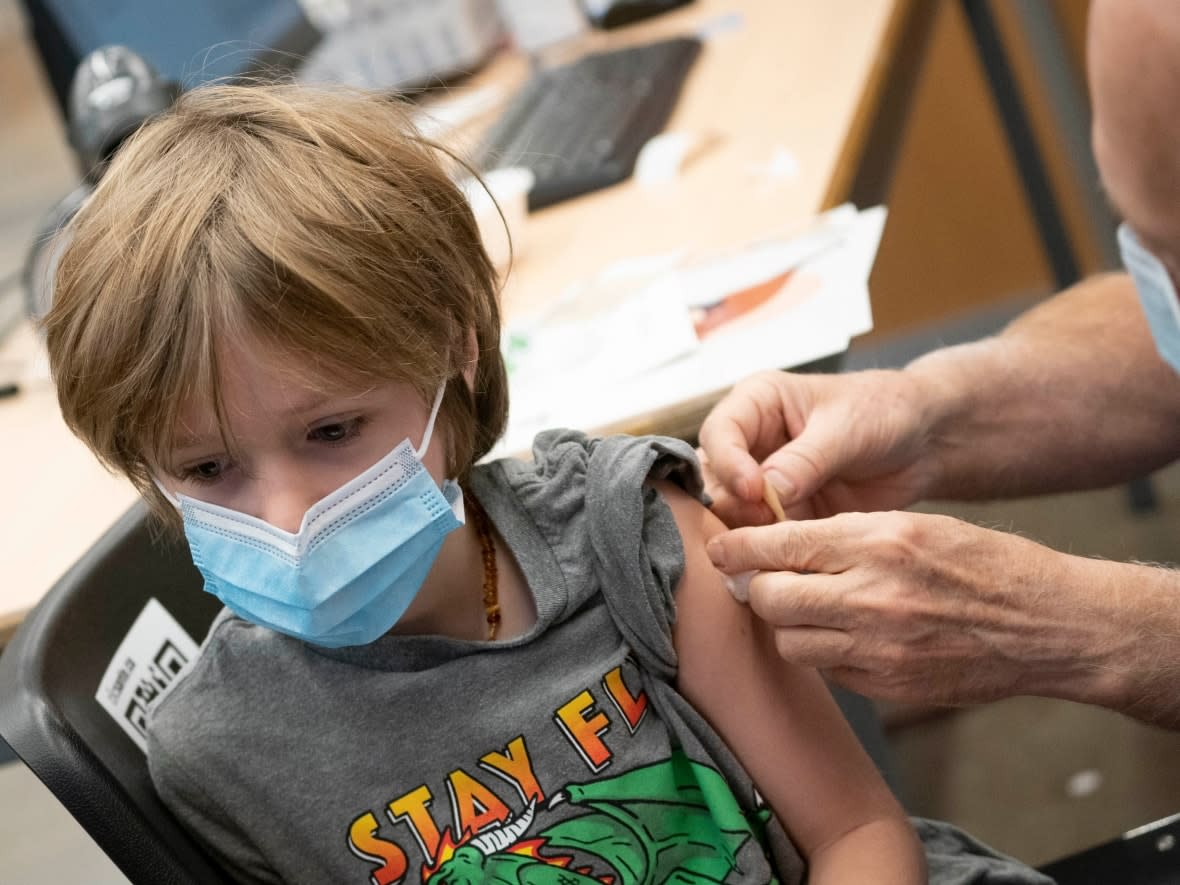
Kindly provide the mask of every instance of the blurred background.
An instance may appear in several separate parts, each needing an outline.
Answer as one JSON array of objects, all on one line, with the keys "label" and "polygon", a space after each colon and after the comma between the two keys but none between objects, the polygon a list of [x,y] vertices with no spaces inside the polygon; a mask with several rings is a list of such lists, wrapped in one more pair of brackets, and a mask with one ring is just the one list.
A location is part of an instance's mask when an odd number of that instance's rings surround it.
[{"label": "blurred background", "polygon": [[[1116,266],[1111,219],[1099,195],[1086,139],[1088,126],[1083,65],[1086,0],[992,2],[994,21],[1042,168],[1041,192],[1031,185],[991,75],[981,59],[968,3],[935,2],[923,64],[913,80],[885,196],[891,210],[870,282],[874,331],[852,342],[843,367],[897,366],[932,347],[991,334],[1021,310],[1082,274]],[[950,710],[881,706],[896,785],[911,812],[952,821],[1002,850],[1036,865],[1180,810],[1180,735],[1162,733],[1113,714],[1062,702],[1020,698],[979,708]],[[62,107],[66,95],[60,60],[47,59],[33,40],[27,9],[15,0],[0,0],[0,334],[24,322],[20,272],[47,212],[80,183],[81,169],[66,136]],[[1011,502],[924,507],[1016,532],[1072,553],[1171,564],[1180,550],[1180,468],[1172,467],[1134,486],[1091,493]],[[0,882],[57,882],[64,859],[95,883],[124,881],[37,780],[9,754],[0,765]],[[357,57],[339,46],[352,38],[340,29],[333,52],[312,53],[314,42],[278,23],[273,35],[295,59],[308,53],[325,79],[344,76],[341,59]],[[517,46],[546,39],[541,26],[561,29],[562,21],[537,24],[526,4],[510,3],[502,18]],[[80,4],[100,30],[134,39],[134,29],[113,12],[119,4]],[[342,4],[307,2],[306,17],[327,31],[345,15]],[[173,69],[153,58],[167,76],[192,84],[191,55]],[[412,82],[420,73],[404,70],[379,75]],[[501,38],[474,34],[471,45],[489,47]],[[1048,197],[1056,220],[1047,220],[1037,201]],[[220,74],[214,54],[201,72]],[[21,427],[5,426],[0,412],[0,433],[19,434]]]}]

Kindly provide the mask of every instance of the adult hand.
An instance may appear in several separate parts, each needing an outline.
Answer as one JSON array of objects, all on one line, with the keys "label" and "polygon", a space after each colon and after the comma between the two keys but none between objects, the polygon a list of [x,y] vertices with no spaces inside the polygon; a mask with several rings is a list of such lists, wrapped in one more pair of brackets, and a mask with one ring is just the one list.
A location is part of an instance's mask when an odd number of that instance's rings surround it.
[{"label": "adult hand", "polygon": [[893,512],[844,514],[829,518],[738,529],[715,537],[707,547],[715,566],[730,575],[759,570],[748,582],[749,605],[775,628],[777,649],[784,658],[819,668],[835,681],[869,696],[910,702],[963,704],[986,701],[1021,693],[1069,696],[1115,705],[1119,687],[1101,682],[1116,679],[1121,662],[1133,660],[1137,631],[1111,628],[1121,615],[1108,604],[1120,596],[1097,578],[1104,563],[1059,553],[1015,535],[989,530],[945,516]]},{"label": "adult hand", "polygon": [[843,512],[904,508],[920,498],[938,467],[928,444],[931,433],[931,393],[916,379],[901,371],[874,371],[834,375],[798,374],[771,371],[759,373],[740,382],[711,412],[700,430],[701,458],[713,510],[730,526],[767,524],[773,517],[762,501],[764,474],[775,487],[788,516],[796,519],[821,517]]}]

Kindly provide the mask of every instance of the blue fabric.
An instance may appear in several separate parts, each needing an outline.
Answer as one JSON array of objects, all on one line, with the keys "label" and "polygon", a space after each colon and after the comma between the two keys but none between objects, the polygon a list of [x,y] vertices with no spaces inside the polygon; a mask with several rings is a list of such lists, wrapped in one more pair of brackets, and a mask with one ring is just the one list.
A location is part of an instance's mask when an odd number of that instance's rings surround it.
[{"label": "blue fabric", "polygon": [[457,486],[447,482],[446,497],[406,443],[310,509],[298,533],[287,533],[256,518],[185,497],[181,509],[193,560],[205,580],[205,588],[242,619],[317,645],[333,647],[367,644],[389,631],[414,599],[432,566],[446,535],[460,525],[451,504],[462,495]]},{"label": "blue fabric", "polygon": [[1142,244],[1128,225],[1121,224],[1118,231],[1118,239],[1123,262],[1135,284],[1139,299],[1149,324],[1159,354],[1176,371],[1180,374],[1180,303],[1171,277],[1163,263]]}]

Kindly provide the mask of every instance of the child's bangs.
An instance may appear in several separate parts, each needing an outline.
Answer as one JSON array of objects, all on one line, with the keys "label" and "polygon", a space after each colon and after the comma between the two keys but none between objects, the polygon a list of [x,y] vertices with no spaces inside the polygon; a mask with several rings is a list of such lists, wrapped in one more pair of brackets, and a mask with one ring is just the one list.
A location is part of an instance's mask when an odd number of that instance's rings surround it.
[{"label": "child's bangs", "polygon": [[436,280],[415,265],[415,250],[406,247],[399,237],[347,230],[348,217],[333,225],[315,225],[297,216],[289,217],[278,231],[256,207],[232,212],[236,254],[223,265],[233,268],[233,308],[238,322],[218,335],[238,347],[263,346],[285,357],[282,368],[295,382],[327,393],[356,390],[394,380],[431,390],[447,373],[448,354],[455,336],[453,320],[428,294],[440,288]]},{"label": "child's bangs", "polygon": [[[423,366],[420,353],[416,361],[406,361],[399,340],[388,333],[389,321],[363,293],[363,286],[352,287],[340,280],[308,280],[297,265],[284,264],[276,255],[257,255],[253,274],[239,269],[235,279],[233,321],[216,329],[216,340],[236,349],[263,349],[274,354],[278,368],[295,384],[327,394],[352,393],[393,380],[417,383],[431,367]],[[332,268],[318,267],[319,271],[332,275]]]},{"label": "child's bangs", "polygon": [[142,407],[136,410],[142,430],[141,449],[155,467],[170,468],[173,451],[185,431],[182,421],[186,411],[192,407],[214,409],[223,440],[230,451],[234,448],[221,392],[217,341],[234,326],[223,303],[211,289],[210,281],[197,281],[182,300],[165,345],[157,351],[157,364],[150,373],[158,380],[153,390],[143,398]]}]

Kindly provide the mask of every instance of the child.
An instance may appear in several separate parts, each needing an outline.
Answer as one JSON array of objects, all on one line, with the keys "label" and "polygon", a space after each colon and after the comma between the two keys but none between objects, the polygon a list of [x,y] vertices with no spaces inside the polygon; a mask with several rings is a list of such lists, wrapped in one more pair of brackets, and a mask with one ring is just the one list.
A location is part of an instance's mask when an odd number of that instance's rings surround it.
[{"label": "child", "polygon": [[722,527],[699,502],[701,482],[691,449],[678,441],[545,433],[535,442],[534,461],[476,465],[504,428],[507,404],[495,281],[470,212],[431,144],[416,135],[397,104],[370,94],[281,86],[196,89],[126,143],[72,227],[45,332],[66,421],[107,464],[127,475],[166,523],[183,528],[206,587],[226,604],[190,673],[153,714],[147,761],[162,799],[226,868],[244,882],[800,882],[911,883],[924,881],[924,858],[911,826],[852,735],[817,675],[782,662],[761,622],[732,600],[704,553],[704,541]]}]

